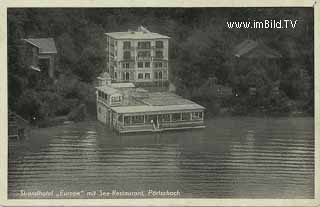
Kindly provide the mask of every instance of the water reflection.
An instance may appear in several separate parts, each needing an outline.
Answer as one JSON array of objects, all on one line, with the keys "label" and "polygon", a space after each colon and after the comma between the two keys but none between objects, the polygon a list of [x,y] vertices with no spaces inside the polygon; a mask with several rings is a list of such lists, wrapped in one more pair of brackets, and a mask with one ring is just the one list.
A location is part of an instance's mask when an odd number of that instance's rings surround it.
[{"label": "water reflection", "polygon": [[207,121],[207,128],[203,130],[177,131],[158,133],[119,135],[108,129],[103,125],[94,121],[55,127],[34,131],[30,139],[22,143],[10,144],[9,151],[9,198],[16,198],[18,190],[82,190],[91,191],[101,189],[106,191],[114,189],[128,191],[135,191],[152,189],[157,190],[181,190],[182,197],[207,198],[312,198],[314,194],[313,184],[314,180],[314,136],[313,131],[314,127],[312,118],[278,119],[244,118],[220,118]]}]

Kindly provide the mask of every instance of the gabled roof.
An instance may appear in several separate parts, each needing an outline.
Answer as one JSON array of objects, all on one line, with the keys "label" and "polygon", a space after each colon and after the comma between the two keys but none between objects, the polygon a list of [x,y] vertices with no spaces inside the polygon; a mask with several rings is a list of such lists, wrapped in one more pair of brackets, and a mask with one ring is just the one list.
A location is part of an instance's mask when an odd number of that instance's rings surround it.
[{"label": "gabled roof", "polygon": [[263,58],[261,57],[268,58],[280,58],[282,57],[280,53],[277,51],[269,47],[262,42],[260,41],[248,40],[244,40],[244,41],[237,45],[233,50],[233,55],[237,57],[254,58]]},{"label": "gabled roof", "polygon": [[43,53],[48,54],[46,53],[55,54],[57,53],[56,45],[55,47],[55,42],[53,38],[27,38],[29,39],[24,39],[24,41],[29,42],[27,43],[31,44],[36,47],[39,48],[39,53]]}]

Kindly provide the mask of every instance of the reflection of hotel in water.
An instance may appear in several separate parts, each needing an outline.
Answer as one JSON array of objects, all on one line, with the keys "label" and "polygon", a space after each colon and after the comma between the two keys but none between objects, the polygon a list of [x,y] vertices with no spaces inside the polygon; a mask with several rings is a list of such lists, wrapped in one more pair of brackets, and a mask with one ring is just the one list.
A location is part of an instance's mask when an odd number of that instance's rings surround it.
[{"label": "reflection of hotel in water", "polygon": [[[112,39],[113,49],[116,44],[118,48],[123,48],[112,52],[113,56],[111,61],[110,52],[108,49],[108,64],[107,71],[98,77],[97,98],[97,119],[110,127],[121,133],[147,131],[159,131],[196,128],[204,128],[204,107],[170,92],[152,92],[145,89],[134,86],[143,83],[151,84],[159,82],[168,81],[168,37],[156,33],[152,33],[141,26],[138,31],[134,32],[107,33],[108,39],[108,48],[111,48],[110,43]],[[114,52],[119,55],[123,55],[123,60],[117,61]],[[121,37],[119,41],[112,38],[117,36]]]}]

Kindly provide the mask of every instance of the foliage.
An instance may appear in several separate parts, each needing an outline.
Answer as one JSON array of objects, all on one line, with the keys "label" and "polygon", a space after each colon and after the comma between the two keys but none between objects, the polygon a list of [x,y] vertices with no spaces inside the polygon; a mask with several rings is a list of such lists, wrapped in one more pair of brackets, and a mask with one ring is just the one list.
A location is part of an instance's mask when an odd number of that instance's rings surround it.
[{"label": "foliage", "polygon": [[[88,9],[44,8],[8,8],[8,60],[9,106],[29,118],[36,116],[40,118],[57,115],[65,114],[77,104],[90,102],[94,100],[93,80],[105,67],[104,33],[134,29],[141,24],[152,31],[170,36],[170,79],[176,86],[178,94],[192,98],[194,89],[205,88],[205,84],[210,76],[216,76],[220,84],[231,86],[237,97],[230,98],[225,104],[236,113],[245,114],[253,110],[268,111],[273,113],[291,111],[287,103],[299,102],[302,110],[313,111],[313,93],[307,95],[302,91],[306,89],[305,79],[301,78],[299,70],[304,67],[309,76],[313,79],[313,8],[154,8],[137,8],[133,9],[125,8],[92,8]],[[27,68],[22,64],[19,55],[18,41],[27,37],[54,37],[58,51],[58,65],[57,69],[60,75],[56,81],[52,81],[36,77],[26,72]],[[235,65],[231,53],[233,47],[248,38],[262,41],[267,45],[279,51],[283,56],[279,62],[273,64],[260,62],[256,63],[246,62]],[[299,19],[296,29],[228,29],[225,21],[260,20],[265,19]],[[215,97],[198,97],[201,103],[208,103],[207,108],[212,107],[214,112],[219,104]],[[270,92],[275,81],[280,81],[280,97],[273,97]],[[254,98],[248,95],[249,86],[253,84],[257,86],[257,94]],[[311,92],[314,87],[311,80]]]}]

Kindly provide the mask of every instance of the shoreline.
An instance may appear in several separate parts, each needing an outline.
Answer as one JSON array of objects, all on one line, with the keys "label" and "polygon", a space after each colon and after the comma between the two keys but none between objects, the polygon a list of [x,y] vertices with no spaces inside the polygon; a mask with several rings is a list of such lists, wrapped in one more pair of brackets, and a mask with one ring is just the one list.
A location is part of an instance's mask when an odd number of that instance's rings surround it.
[{"label": "shoreline", "polygon": [[[307,117],[314,118],[314,116],[315,115],[306,113],[300,114],[277,114],[273,115],[269,114],[255,114],[255,113],[244,115],[233,115],[229,113],[226,113],[222,114],[214,114],[216,115],[210,114],[205,116],[205,119],[224,118],[303,118]],[[45,126],[40,124],[35,125],[31,126],[31,130],[38,129],[47,129],[53,127],[66,125],[75,124],[88,121],[94,121],[99,122],[96,118],[96,117],[92,115],[88,115],[85,119],[77,121],[68,121],[58,122],[60,123],[54,122],[48,123],[48,121],[45,122],[47,122]]]}]

